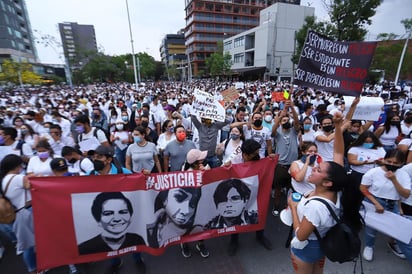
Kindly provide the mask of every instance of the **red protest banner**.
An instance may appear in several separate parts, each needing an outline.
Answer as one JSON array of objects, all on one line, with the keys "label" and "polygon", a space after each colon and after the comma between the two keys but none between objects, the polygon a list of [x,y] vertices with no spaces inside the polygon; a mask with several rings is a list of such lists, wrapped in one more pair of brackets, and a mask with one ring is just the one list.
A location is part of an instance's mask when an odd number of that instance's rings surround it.
[{"label": "red protest banner", "polygon": [[295,72],[294,83],[299,85],[352,96],[359,96],[368,75],[368,71],[377,43],[375,42],[346,42],[334,41],[313,31],[309,31],[306,38],[301,54],[298,66]]},{"label": "red protest banner", "polygon": [[38,269],[47,269],[62,265],[81,263],[112,258],[135,252],[146,252],[156,256],[162,254],[166,247],[186,241],[193,241],[226,235],[263,229],[265,225],[271,187],[277,160],[267,158],[259,161],[240,164],[227,168],[216,168],[205,172],[195,171],[176,172],[156,174],[146,177],[141,174],[67,177],[30,177],[34,220]]}]

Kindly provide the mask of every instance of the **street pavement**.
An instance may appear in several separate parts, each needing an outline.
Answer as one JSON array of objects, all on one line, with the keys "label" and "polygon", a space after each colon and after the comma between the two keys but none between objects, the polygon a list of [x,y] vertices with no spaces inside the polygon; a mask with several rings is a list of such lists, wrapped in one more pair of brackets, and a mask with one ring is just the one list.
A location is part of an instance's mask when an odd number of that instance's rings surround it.
[{"label": "street pavement", "polygon": [[[279,217],[274,217],[268,213],[265,235],[270,239],[273,245],[273,250],[268,251],[256,241],[255,233],[244,233],[239,236],[239,249],[235,256],[228,256],[226,251],[229,240],[227,236],[206,240],[205,243],[210,252],[210,258],[202,258],[195,248],[195,243],[190,244],[193,256],[185,259],[181,254],[179,246],[170,246],[162,256],[143,255],[147,268],[146,273],[151,274],[163,273],[178,274],[195,273],[199,274],[206,273],[238,274],[293,273],[289,253],[289,249],[285,248],[285,242],[288,234],[289,228],[280,221]],[[370,262],[363,260],[363,269],[365,274],[371,273],[376,274],[405,274],[412,273],[412,265],[405,260],[399,258],[392,254],[386,244],[388,237],[378,233],[376,244],[374,260]],[[6,244],[6,252],[0,262],[0,274],[23,274],[27,273],[21,256],[16,256],[14,247],[3,238],[2,242]],[[109,261],[97,262],[77,266],[83,274],[102,274],[109,273]],[[326,261],[324,274],[346,274],[353,273],[354,263],[339,264]],[[139,273],[137,268],[134,264],[131,255],[123,256],[124,263],[119,272],[120,274]],[[70,269],[66,266],[49,270],[46,274],[68,274]],[[357,263],[356,273],[360,273],[360,262]]]}]

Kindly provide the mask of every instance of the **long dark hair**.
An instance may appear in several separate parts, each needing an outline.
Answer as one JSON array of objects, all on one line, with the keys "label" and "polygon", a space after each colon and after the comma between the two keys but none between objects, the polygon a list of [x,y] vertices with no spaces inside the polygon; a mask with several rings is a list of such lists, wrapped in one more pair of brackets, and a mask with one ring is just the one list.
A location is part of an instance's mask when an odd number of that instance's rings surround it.
[{"label": "long dark hair", "polygon": [[359,136],[351,145],[350,147],[360,147],[364,143],[367,138],[371,138],[374,144],[372,148],[375,149],[378,147],[383,147],[382,143],[380,141],[373,132],[367,130],[360,134]]},{"label": "long dark hair", "polygon": [[[23,161],[21,157],[17,155],[13,154],[7,154],[0,163],[0,185],[5,176],[12,170],[22,165],[23,163]],[[0,188],[1,190],[1,186]]]},{"label": "long dark hair", "polygon": [[[401,118],[400,117],[397,113],[389,112],[384,124],[386,134],[387,133],[388,133],[391,127],[391,122],[392,118],[397,117]],[[398,130],[398,135],[402,133],[402,132],[401,128],[400,123],[396,126]]]}]

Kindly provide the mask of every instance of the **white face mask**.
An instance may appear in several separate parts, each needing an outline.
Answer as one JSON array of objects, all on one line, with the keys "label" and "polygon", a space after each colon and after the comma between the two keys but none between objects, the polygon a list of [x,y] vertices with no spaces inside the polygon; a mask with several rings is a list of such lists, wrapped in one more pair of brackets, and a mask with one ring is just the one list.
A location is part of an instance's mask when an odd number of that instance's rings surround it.
[{"label": "white face mask", "polygon": [[272,120],[272,116],[270,115],[266,115],[264,118],[264,120],[268,123],[270,123]]},{"label": "white face mask", "polygon": [[123,124],[116,124],[116,129],[119,130],[123,130],[124,126]]}]

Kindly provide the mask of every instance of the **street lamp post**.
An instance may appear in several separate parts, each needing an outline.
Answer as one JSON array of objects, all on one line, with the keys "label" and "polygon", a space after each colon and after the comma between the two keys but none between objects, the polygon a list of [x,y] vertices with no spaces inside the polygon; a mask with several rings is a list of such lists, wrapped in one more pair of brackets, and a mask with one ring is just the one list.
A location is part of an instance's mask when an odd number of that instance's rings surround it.
[{"label": "street lamp post", "polygon": [[408,42],[410,38],[412,31],[412,30],[409,30],[401,55],[397,70],[397,71],[394,83],[395,83],[395,87],[397,85],[399,78],[400,72],[407,47],[408,47]]},{"label": "street lamp post", "polygon": [[[128,0],[125,0],[126,4],[128,21],[130,35],[132,54],[133,67],[134,73],[135,85],[136,89],[138,88],[138,84],[136,66],[136,59],[134,51],[134,47],[133,40],[131,24],[130,19],[128,3]],[[140,75],[140,73],[138,74]],[[140,78],[140,76],[138,77]],[[140,79],[138,80],[140,81]]]}]

